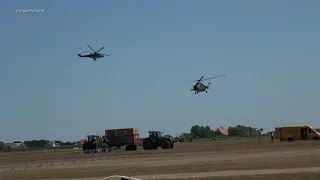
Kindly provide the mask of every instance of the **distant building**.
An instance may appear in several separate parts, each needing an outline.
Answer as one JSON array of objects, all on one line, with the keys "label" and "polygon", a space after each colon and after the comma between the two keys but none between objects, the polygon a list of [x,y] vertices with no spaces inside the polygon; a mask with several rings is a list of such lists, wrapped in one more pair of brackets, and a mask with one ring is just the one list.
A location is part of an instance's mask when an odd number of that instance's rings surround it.
[{"label": "distant building", "polygon": [[214,132],[216,136],[228,136],[229,135],[228,130],[222,127],[218,128],[214,131]]}]

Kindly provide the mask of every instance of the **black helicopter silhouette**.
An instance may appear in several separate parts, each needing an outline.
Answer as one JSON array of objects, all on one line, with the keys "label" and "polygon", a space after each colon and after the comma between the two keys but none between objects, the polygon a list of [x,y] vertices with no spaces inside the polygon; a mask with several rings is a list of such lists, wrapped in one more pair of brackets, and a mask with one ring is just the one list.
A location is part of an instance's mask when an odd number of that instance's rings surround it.
[{"label": "black helicopter silhouette", "polygon": [[[103,48],[104,50],[104,47],[101,48],[97,51],[93,50],[93,48],[91,48],[87,43],[87,46],[94,52],[87,52],[91,54],[84,55],[78,54],[78,56],[82,58],[84,57],[91,58],[95,61],[97,60],[95,59],[102,58],[105,56],[109,56],[112,54],[107,54],[99,53],[99,50],[100,52]],[[88,51],[84,51],[82,52],[86,52]]]},{"label": "black helicopter silhouette", "polygon": [[[191,90],[191,91],[195,91],[195,94],[198,94],[200,92],[206,92],[207,94],[209,87],[210,89],[211,84],[210,79],[218,78],[224,76],[228,75],[226,74],[222,74],[224,75],[221,75],[209,78],[203,79],[204,77],[203,75],[199,80],[191,81],[187,81],[190,82],[197,82],[193,87]],[[209,80],[209,81],[208,85],[205,85],[200,82],[202,81],[206,81],[204,80]]]}]

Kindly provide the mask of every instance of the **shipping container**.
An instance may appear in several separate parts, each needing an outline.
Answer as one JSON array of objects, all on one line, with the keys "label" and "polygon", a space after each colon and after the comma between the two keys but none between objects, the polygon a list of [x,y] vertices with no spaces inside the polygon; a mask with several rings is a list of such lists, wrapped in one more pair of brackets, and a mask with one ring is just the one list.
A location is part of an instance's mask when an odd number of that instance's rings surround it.
[{"label": "shipping container", "polygon": [[112,144],[112,146],[116,146],[133,145],[139,145],[140,143],[139,131],[138,128],[123,128],[121,129],[113,129],[105,130],[105,135],[110,144]]},{"label": "shipping container", "polygon": [[115,129],[105,130],[105,135],[110,137],[111,136],[123,136],[132,135],[139,134],[139,132],[138,128],[124,128],[122,129]]},{"label": "shipping container", "polygon": [[124,135],[132,135],[139,134],[138,128],[127,128],[129,129],[124,129]]},{"label": "shipping container", "polygon": [[113,146],[117,146],[132,145],[139,145],[140,143],[140,139],[139,135],[133,135],[129,136],[110,136],[105,138],[107,138],[109,143]]}]

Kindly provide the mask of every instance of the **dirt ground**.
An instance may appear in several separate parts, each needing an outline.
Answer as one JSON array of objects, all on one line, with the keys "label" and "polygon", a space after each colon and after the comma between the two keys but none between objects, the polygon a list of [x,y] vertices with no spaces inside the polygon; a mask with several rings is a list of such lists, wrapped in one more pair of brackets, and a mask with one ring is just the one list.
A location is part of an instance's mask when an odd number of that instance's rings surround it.
[{"label": "dirt ground", "polygon": [[[260,140],[239,140],[217,141],[198,143],[178,143],[174,149],[166,150],[161,149],[149,151],[145,151],[141,149],[135,152],[128,152],[120,151],[109,154],[84,155],[80,152],[56,152],[54,156],[51,150],[51,152],[10,154],[6,153],[0,154],[0,179],[45,179],[49,180],[58,179],[76,179],[99,180],[112,175],[121,175],[135,177],[143,179],[197,179],[201,180],[214,179],[277,179],[320,179],[320,159],[319,152],[320,142],[314,141],[278,142],[272,143],[268,140]],[[14,167],[13,171],[10,170]]]}]

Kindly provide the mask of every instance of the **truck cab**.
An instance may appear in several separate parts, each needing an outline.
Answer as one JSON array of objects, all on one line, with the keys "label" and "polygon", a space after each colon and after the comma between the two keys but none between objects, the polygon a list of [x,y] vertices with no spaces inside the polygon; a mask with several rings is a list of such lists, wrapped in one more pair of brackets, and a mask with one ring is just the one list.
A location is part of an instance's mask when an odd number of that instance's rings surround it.
[{"label": "truck cab", "polygon": [[282,141],[287,140],[290,142],[296,140],[320,140],[320,133],[310,126],[290,126],[286,127],[276,127],[275,130],[275,139],[278,139]]}]

